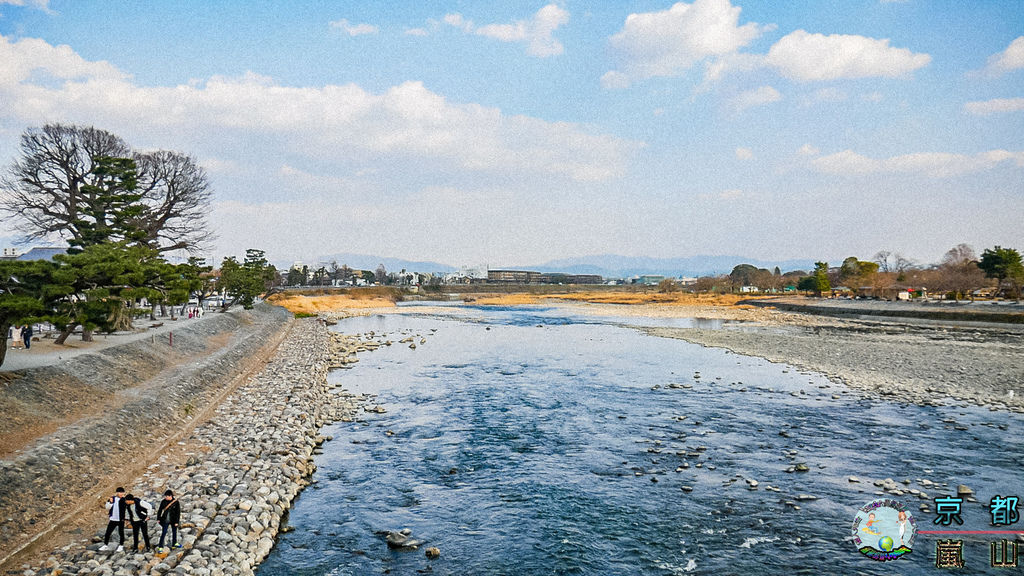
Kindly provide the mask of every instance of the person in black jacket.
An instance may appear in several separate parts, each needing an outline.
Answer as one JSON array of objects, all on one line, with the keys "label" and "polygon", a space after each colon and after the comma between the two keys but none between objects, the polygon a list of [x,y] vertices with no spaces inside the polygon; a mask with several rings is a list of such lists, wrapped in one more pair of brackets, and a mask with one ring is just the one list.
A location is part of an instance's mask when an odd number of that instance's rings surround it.
[{"label": "person in black jacket", "polygon": [[133,532],[133,542],[132,551],[138,550],[139,535],[141,531],[147,551],[150,547],[150,539],[148,533],[147,519],[153,509],[151,504],[141,499],[136,499],[134,495],[129,494],[125,497],[126,505],[126,515],[131,524]]},{"label": "person in black jacket", "polygon": [[174,496],[173,491],[169,489],[164,492],[164,499],[162,500],[158,509],[157,517],[162,529],[160,540],[158,545],[158,549],[163,549],[166,534],[170,526],[172,532],[171,548],[181,548],[181,546],[177,541],[177,531],[180,520],[180,504]]},{"label": "person in black jacket", "polygon": [[104,537],[104,544],[99,550],[104,551],[109,550],[109,541],[113,531],[116,528],[118,532],[120,544],[117,549],[118,553],[123,551],[124,537],[124,522],[126,515],[126,511],[125,492],[123,487],[117,487],[115,495],[109,498],[106,502],[105,506],[108,511],[108,523]]}]

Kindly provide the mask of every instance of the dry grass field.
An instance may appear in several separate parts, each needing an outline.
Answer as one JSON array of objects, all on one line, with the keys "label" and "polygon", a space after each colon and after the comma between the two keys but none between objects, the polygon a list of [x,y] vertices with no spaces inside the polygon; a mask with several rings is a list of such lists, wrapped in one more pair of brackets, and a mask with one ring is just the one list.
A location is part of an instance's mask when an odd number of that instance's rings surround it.
[{"label": "dry grass field", "polygon": [[357,309],[387,307],[395,306],[395,298],[385,295],[360,291],[353,291],[346,294],[309,295],[290,293],[272,295],[267,301],[274,304],[281,306],[294,313],[309,314],[316,314],[347,309]]},{"label": "dry grass field", "polygon": [[[745,309],[752,307],[736,303],[751,297],[732,294],[716,294],[664,293],[655,291],[621,290],[586,290],[558,293],[539,293],[532,287],[524,286],[521,292],[502,293],[484,292],[466,292],[459,295],[463,302],[479,305],[506,306],[532,305],[545,303],[552,304],[560,302],[608,305],[674,307],[711,307]],[[271,296],[268,301],[300,314],[316,314],[343,310],[391,307],[404,296],[399,290],[388,288],[360,288],[326,294],[314,291],[304,292],[289,291]]]},{"label": "dry grass field", "polygon": [[[585,292],[543,295],[529,294],[483,295],[466,295],[466,300],[481,305],[501,305],[508,306],[536,304],[549,300],[555,300],[601,304],[688,306],[717,306],[736,307],[738,301],[751,299],[750,297],[731,294],[705,294],[615,291]],[[748,308],[748,304],[737,307]]]}]

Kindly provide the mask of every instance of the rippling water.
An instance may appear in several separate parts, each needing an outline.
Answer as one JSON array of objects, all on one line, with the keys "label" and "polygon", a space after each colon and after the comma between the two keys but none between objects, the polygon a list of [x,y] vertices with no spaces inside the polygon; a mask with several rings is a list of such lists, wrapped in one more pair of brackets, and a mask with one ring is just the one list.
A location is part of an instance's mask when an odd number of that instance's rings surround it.
[{"label": "rippling water", "polygon": [[[859,555],[847,537],[857,509],[877,496],[868,479],[921,479],[950,483],[949,489],[926,489],[930,497],[955,492],[957,484],[969,484],[984,502],[964,506],[965,529],[991,529],[986,501],[995,494],[1024,496],[1022,418],[980,409],[916,407],[863,398],[822,377],[764,361],[537,308],[533,309],[478,309],[461,319],[400,315],[353,318],[337,324],[341,332],[386,334],[393,342],[415,333],[417,349],[397,344],[363,356],[354,368],[332,374],[349,390],[376,394],[388,411],[324,429],[336,439],[325,444],[312,485],[298,498],[289,518],[295,532],[284,534],[258,574],[651,574],[934,574],[934,537],[918,534],[912,554],[891,564],[876,563]],[[440,560],[427,560],[421,551],[389,551],[379,531],[404,529],[442,551]],[[987,536],[965,537],[968,572],[1003,574],[989,567]],[[935,516],[919,512],[920,499],[903,497],[924,530]],[[784,472],[797,462],[806,463],[809,472]],[[749,491],[745,479],[756,479],[759,489]],[[799,494],[817,496],[817,501],[796,501]]]}]

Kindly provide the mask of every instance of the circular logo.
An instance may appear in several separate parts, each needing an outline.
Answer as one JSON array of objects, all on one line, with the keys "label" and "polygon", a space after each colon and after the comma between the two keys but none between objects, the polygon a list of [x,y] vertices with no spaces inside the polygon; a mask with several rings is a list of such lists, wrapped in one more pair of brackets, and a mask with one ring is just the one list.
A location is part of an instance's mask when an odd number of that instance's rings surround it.
[{"label": "circular logo", "polygon": [[916,521],[901,502],[890,499],[878,499],[867,504],[858,511],[852,524],[852,539],[859,552],[871,559],[878,561],[895,560],[910,552],[916,532]]}]

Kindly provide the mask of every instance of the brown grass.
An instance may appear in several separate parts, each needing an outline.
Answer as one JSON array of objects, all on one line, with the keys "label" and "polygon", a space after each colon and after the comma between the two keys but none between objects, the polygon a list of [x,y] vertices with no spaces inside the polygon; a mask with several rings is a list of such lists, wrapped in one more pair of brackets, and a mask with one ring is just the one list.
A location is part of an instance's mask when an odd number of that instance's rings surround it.
[{"label": "brown grass", "polygon": [[466,301],[484,305],[499,305],[510,306],[542,303],[546,299],[603,304],[687,306],[721,306],[745,309],[753,308],[749,305],[737,305],[738,301],[751,299],[750,297],[733,294],[706,294],[612,291],[565,293],[544,295],[522,293],[501,295],[482,294],[478,295],[467,295]]},{"label": "brown grass", "polygon": [[537,304],[541,302],[544,297],[543,295],[525,294],[503,294],[499,295],[489,295],[469,296],[463,300],[469,303],[484,305],[511,306]]},{"label": "brown grass", "polygon": [[357,309],[395,306],[395,301],[391,298],[385,297],[381,295],[367,292],[354,291],[346,294],[306,295],[285,293],[276,294],[268,298],[269,302],[281,306],[294,313],[304,313],[313,314],[350,309]]},{"label": "brown grass", "polygon": [[701,294],[646,292],[642,293],[626,292],[584,293],[558,295],[552,297],[565,300],[591,302],[590,303],[633,305],[656,304],[675,306],[735,306],[737,302],[748,299],[748,297],[732,294]]}]

